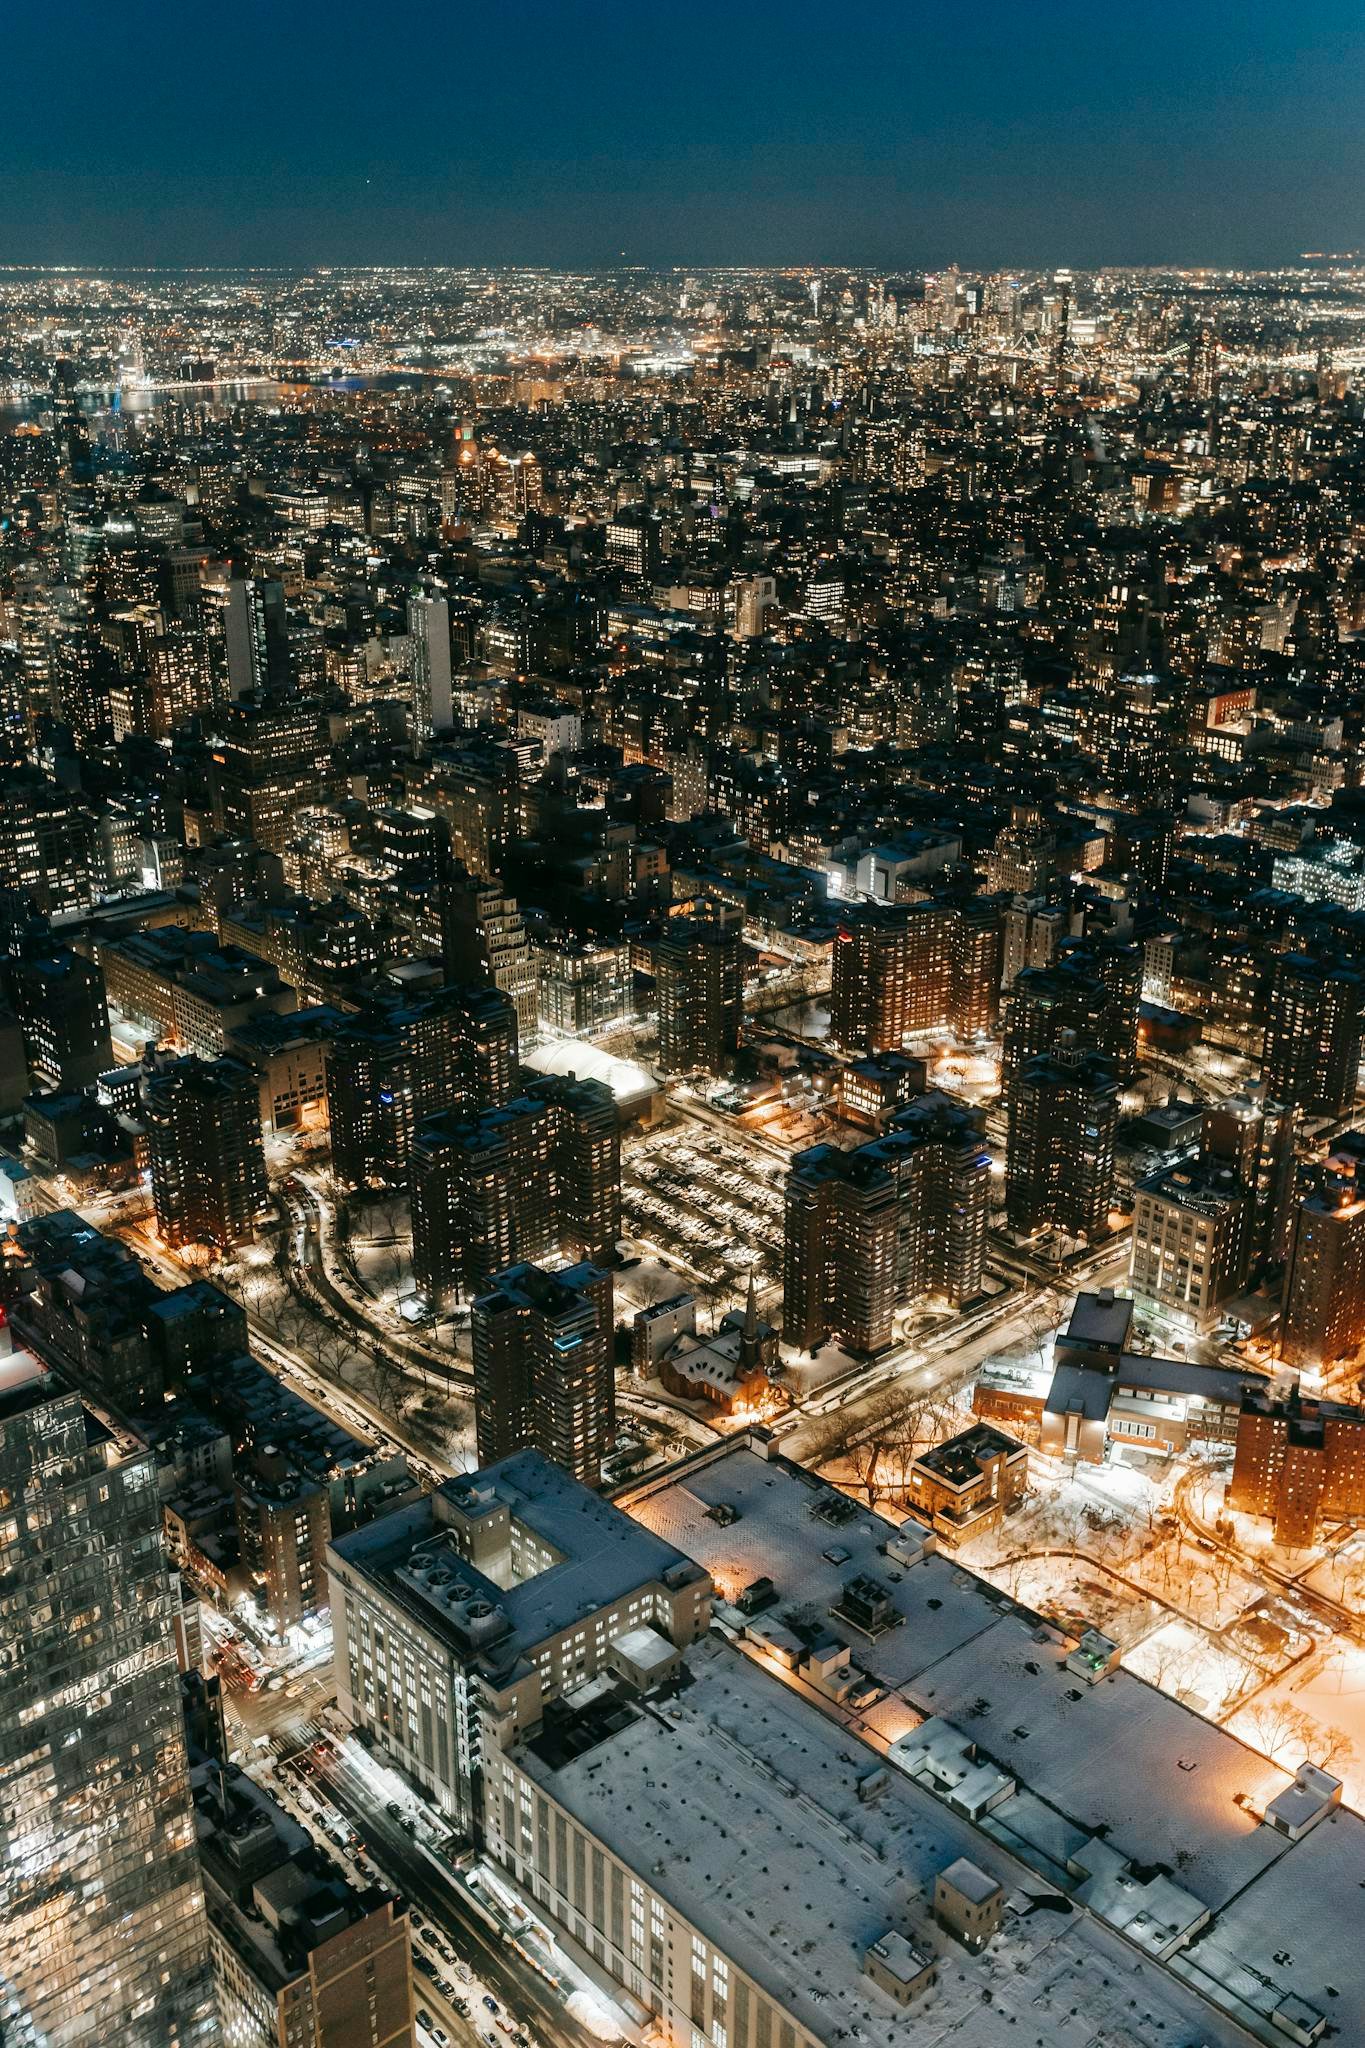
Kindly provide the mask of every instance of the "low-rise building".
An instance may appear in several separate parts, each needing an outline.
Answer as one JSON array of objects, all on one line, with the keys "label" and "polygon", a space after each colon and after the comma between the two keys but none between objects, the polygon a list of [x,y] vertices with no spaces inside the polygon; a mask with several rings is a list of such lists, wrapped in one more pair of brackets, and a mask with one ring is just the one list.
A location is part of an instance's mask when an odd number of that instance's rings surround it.
[{"label": "low-rise building", "polygon": [[979,1423],[917,1456],[909,1469],[907,1495],[910,1508],[927,1519],[940,1537],[954,1543],[999,1527],[1008,1509],[1026,1493],[1028,1474],[1028,1453],[1026,1447],[986,1422]]}]

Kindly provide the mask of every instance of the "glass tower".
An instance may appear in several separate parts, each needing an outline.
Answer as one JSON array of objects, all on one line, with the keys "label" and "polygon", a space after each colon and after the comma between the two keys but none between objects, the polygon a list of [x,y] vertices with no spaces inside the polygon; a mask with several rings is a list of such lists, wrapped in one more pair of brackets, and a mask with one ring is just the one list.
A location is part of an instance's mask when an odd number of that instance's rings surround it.
[{"label": "glass tower", "polygon": [[152,1460],[91,1444],[80,1400],[60,1390],[27,1353],[0,1355],[0,2039],[58,2048],[118,2042],[121,2048],[209,2048],[218,2038],[205,1913],[195,1845],[173,1631],[172,1595],[161,1548],[159,1499]]}]

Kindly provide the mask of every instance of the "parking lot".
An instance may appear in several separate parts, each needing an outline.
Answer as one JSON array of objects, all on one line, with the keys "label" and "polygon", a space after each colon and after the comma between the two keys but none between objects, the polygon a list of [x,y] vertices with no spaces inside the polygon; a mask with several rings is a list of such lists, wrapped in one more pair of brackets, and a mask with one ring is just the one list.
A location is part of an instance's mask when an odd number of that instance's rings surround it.
[{"label": "parking lot", "polygon": [[623,1157],[622,1187],[625,1228],[632,1237],[659,1250],[667,1259],[713,1286],[742,1291],[752,1267],[759,1289],[776,1282],[780,1274],[783,1202],[780,1167],[700,1125],[671,1126],[644,1139]]}]

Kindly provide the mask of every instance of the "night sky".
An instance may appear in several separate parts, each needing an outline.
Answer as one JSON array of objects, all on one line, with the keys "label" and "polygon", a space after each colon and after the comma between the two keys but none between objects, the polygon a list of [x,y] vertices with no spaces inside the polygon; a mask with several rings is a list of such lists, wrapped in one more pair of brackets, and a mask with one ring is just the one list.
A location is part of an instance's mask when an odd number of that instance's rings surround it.
[{"label": "night sky", "polygon": [[216,8],[149,0],[11,0],[0,15],[0,261],[64,264],[394,262],[929,264],[1280,263],[1307,249],[1365,247],[1365,7],[1333,0],[1304,9],[1282,0],[1005,7],[996,0],[752,0],[576,4],[576,0],[424,0],[400,6],[237,0]]}]

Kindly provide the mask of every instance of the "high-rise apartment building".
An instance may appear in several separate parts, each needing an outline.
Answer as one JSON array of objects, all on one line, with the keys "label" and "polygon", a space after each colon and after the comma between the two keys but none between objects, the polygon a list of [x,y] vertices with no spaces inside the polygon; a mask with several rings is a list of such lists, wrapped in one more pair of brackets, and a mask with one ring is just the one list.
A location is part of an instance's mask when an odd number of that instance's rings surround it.
[{"label": "high-rise apartment building", "polygon": [[1001,989],[1007,993],[1026,969],[1046,968],[1052,966],[1069,931],[1068,913],[1063,906],[1040,896],[1015,895],[1001,913],[1002,940]]},{"label": "high-rise apartment building", "polygon": [[92,1443],[80,1399],[59,1389],[27,1353],[0,1356],[0,1490],[11,1511],[0,1519],[0,1630],[4,1671],[0,1692],[0,1745],[5,1789],[0,1824],[0,2027],[5,2039],[71,2048],[116,2041],[126,2048],[216,2048],[220,2041],[192,1816],[176,1656],[173,1596],[162,1555],[160,1500],[151,1455],[118,1456],[109,1440]]},{"label": "high-rise apartment building", "polygon": [[473,1303],[472,1330],[477,1446],[481,1465],[529,1447],[537,1449],[586,1485],[596,1487],[614,1435],[613,1294],[611,1272],[582,1262],[552,1274],[525,1262],[496,1276],[492,1289]]},{"label": "high-rise apartment building", "polygon": [[471,1118],[508,1101],[516,1085],[518,1044],[516,1011],[511,999],[496,988],[453,984],[408,999],[398,995],[359,1014],[337,1033],[327,1051],[326,1066],[334,1168],[340,1179],[353,1186],[400,1180],[406,1172],[414,1134],[423,1119],[444,1112]]},{"label": "high-rise apartment building", "polygon": [[835,1335],[852,1351],[873,1353],[892,1343],[896,1308],[935,1295],[957,1306],[980,1292],[990,1200],[990,1163],[978,1114],[934,1091],[897,1112],[886,1135],[850,1152],[822,1144],[799,1154],[793,1162],[786,1186],[783,1334],[788,1342],[809,1351]]},{"label": "high-rise apartment building", "polygon": [[179,1060],[156,1060],[144,1074],[142,1095],[148,1130],[153,1198],[159,1232],[171,1244],[209,1243],[223,1250],[252,1239],[269,1199],[256,1075],[249,1067],[233,1059],[205,1060],[193,1054]]},{"label": "high-rise apartment building", "polygon": [[11,964],[9,978],[15,1009],[23,1028],[25,1056],[30,1076],[36,1086],[59,1091],[83,1091],[94,1086],[100,1074],[114,1065],[103,974],[99,966],[67,948],[54,948],[26,952]]},{"label": "high-rise apartment building", "polygon": [[685,915],[669,916],[653,951],[657,991],[660,1068],[668,1075],[703,1071],[717,1076],[730,1073],[739,1045],[743,1000],[740,929],[738,923]]},{"label": "high-rise apartment building", "polygon": [[451,857],[443,863],[438,888],[443,963],[448,980],[458,983],[489,983],[507,996],[515,1008],[519,1041],[523,1048],[533,1043],[539,1032],[538,965],[516,899],[495,882],[473,875],[463,863]]},{"label": "high-rise apartment building", "polygon": [[949,1030],[962,1039],[985,1038],[994,1030],[998,1008],[1001,965],[999,912],[994,905],[969,899],[962,903],[927,902],[905,905],[861,905],[847,913],[834,940],[831,971],[830,1036],[844,1050],[873,1054],[899,1049],[907,1035],[930,1029]]},{"label": "high-rise apartment building", "polygon": [[410,1162],[414,1277],[429,1303],[441,1313],[489,1286],[494,1276],[512,1266],[552,1255],[604,1265],[615,1262],[620,1231],[620,1141],[617,1108],[610,1089],[598,1081],[548,1075],[529,1084],[518,1098],[475,1119],[453,1112],[429,1120],[414,1137]]},{"label": "high-rise apartment building", "polygon": [[1228,1488],[1228,1504],[1235,1510],[1272,1519],[1276,1541],[1295,1547],[1312,1546],[1322,1521],[1357,1521],[1365,1519],[1365,1408],[1304,1397],[1296,1384],[1281,1398],[1268,1387],[1251,1389],[1246,1394],[1238,1424],[1233,1469]]},{"label": "high-rise apartment building", "polygon": [[1365,1193],[1355,1175],[1327,1170],[1320,1175],[1318,1186],[1303,1198],[1294,1217],[1279,1336],[1280,1354],[1294,1367],[1319,1370],[1353,1353],[1365,1339]]},{"label": "high-rise apartment building", "polygon": [[1295,1193],[1295,1147],[1300,1113],[1292,1107],[1267,1099],[1265,1088],[1257,1085],[1242,1094],[1208,1105],[1203,1112],[1200,1150],[1202,1158],[1232,1167],[1252,1198],[1250,1254],[1252,1265],[1282,1265],[1288,1256],[1294,1221]]},{"label": "high-rise apartment building", "polygon": [[1115,1062],[1120,1078],[1131,1072],[1135,1063],[1142,968],[1141,950],[1133,946],[1087,946],[1063,953],[1053,967],[1024,969],[1014,980],[1004,1012],[1002,1082],[1007,1094],[1024,1061],[1055,1048],[1064,1032],[1070,1032],[1082,1049],[1103,1053]]},{"label": "high-rise apartment building", "polygon": [[1006,1212],[1010,1230],[1031,1234],[1050,1227],[1069,1237],[1083,1237],[1092,1243],[1108,1233],[1108,1215],[1114,1192],[1114,1147],[1119,1114],[1118,1085],[1111,1062],[1098,1055],[1084,1053],[1064,1038],[1055,1053],[1038,1055],[1023,1065],[1009,1093],[1006,1186]]},{"label": "high-rise apartment building", "polygon": [[1365,975],[1345,961],[1292,954],[1276,961],[1269,996],[1262,1078],[1271,1096],[1313,1115],[1338,1116],[1349,1110],[1356,1098],[1365,1022]]}]

